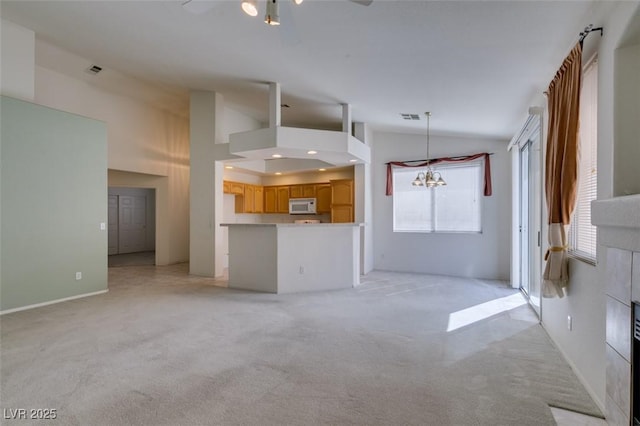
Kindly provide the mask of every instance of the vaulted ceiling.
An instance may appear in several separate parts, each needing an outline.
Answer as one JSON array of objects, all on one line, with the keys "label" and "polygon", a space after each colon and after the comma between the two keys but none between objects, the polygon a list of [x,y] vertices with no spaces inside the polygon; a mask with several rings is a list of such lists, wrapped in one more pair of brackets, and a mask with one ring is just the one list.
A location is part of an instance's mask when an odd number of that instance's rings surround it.
[{"label": "vaulted ceiling", "polygon": [[[288,0],[280,0],[280,27],[264,24],[265,2],[258,0],[259,16],[252,18],[242,12],[239,1],[213,0],[204,14],[189,13],[178,1],[2,1],[0,11],[2,18],[34,30],[39,39],[61,47],[101,66],[149,81],[178,95],[187,104],[189,89],[219,91],[229,106],[265,122],[268,115],[268,81],[280,82],[282,89],[283,125],[339,130],[342,122],[341,102],[351,104],[353,121],[367,122],[376,130],[425,132],[424,111],[432,111],[431,132],[508,139],[518,130],[531,103],[539,99],[566,53],[572,47],[598,2],[590,1],[405,1],[374,0],[369,7],[345,0],[306,0],[299,6]],[[400,113],[419,114],[419,121],[404,120]]]}]

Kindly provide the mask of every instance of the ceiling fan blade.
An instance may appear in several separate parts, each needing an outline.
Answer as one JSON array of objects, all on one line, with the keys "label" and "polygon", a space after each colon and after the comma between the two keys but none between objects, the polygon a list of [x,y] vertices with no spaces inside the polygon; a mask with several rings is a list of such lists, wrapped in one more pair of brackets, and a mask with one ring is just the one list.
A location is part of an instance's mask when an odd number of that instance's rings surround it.
[{"label": "ceiling fan blade", "polygon": [[372,0],[348,0],[354,3],[356,3],[364,6],[368,6],[374,1]]},{"label": "ceiling fan blade", "polygon": [[183,8],[189,12],[195,14],[202,14],[207,12],[218,5],[219,2],[211,0],[187,0],[182,3]]}]

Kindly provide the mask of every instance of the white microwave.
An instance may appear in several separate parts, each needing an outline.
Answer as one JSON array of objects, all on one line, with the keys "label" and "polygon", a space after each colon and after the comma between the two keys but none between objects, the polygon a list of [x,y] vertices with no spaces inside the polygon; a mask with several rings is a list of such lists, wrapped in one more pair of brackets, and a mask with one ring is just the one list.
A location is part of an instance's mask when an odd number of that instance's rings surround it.
[{"label": "white microwave", "polygon": [[316,214],[316,198],[295,198],[289,200],[289,214],[293,215],[296,214]]}]

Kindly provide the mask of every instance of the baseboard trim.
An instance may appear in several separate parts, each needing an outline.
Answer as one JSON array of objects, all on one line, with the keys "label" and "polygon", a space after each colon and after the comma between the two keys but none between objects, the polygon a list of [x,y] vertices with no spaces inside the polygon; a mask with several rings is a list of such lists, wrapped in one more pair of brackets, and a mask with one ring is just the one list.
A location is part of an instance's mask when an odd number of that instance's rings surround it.
[{"label": "baseboard trim", "polygon": [[82,294],[68,297],[35,304],[0,311],[0,315],[2,315],[32,309],[45,306],[59,303],[73,300],[93,296],[103,294],[108,292],[108,289],[95,292]]},{"label": "baseboard trim", "polygon": [[567,355],[560,345],[556,341],[547,330],[542,321],[540,321],[540,324],[547,335],[554,345],[559,351],[570,366],[576,376],[581,383],[585,388],[587,392],[592,398],[606,419],[606,410],[603,401],[601,401],[585,379],[577,367],[573,362]]}]

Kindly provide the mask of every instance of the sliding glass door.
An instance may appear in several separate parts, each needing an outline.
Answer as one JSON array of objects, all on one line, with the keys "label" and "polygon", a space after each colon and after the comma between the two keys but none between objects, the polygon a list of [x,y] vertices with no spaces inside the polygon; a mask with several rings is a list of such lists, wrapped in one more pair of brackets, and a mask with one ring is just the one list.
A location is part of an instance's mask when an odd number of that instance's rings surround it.
[{"label": "sliding glass door", "polygon": [[540,137],[539,125],[535,127],[520,144],[520,204],[519,224],[520,240],[520,288],[528,298],[529,302],[536,312],[540,315],[541,280],[541,207],[541,170]]}]

